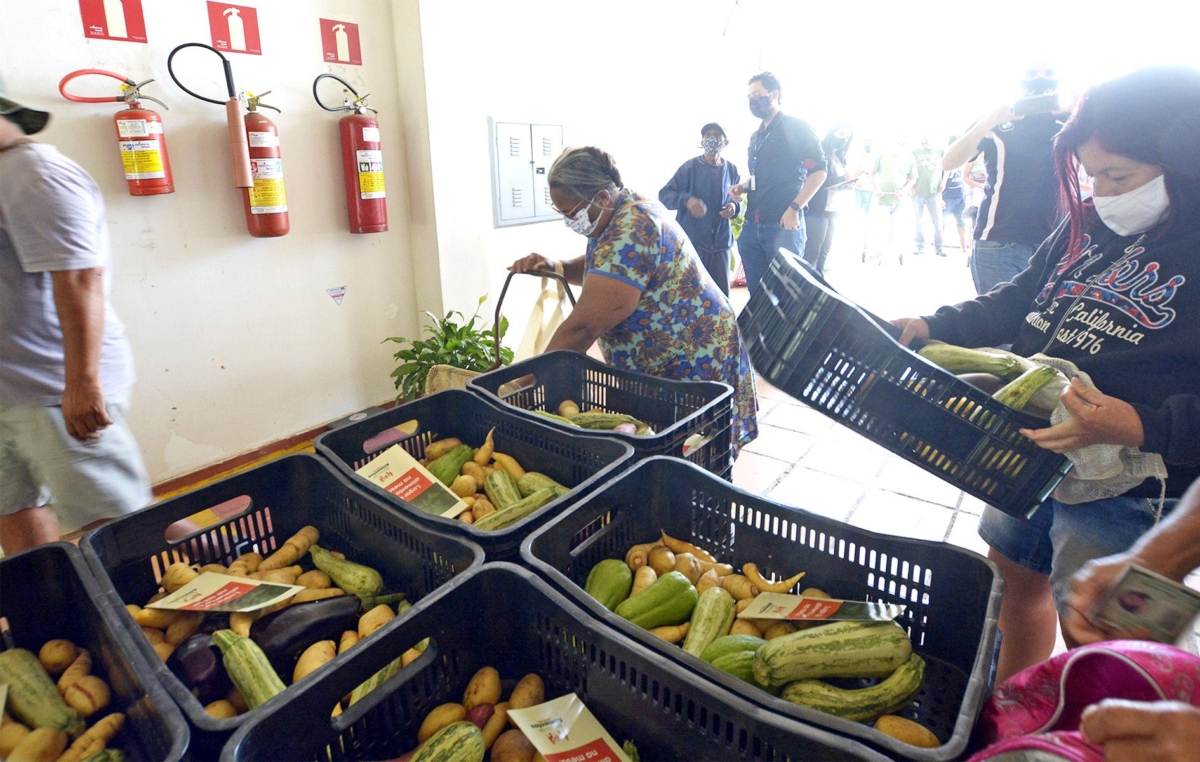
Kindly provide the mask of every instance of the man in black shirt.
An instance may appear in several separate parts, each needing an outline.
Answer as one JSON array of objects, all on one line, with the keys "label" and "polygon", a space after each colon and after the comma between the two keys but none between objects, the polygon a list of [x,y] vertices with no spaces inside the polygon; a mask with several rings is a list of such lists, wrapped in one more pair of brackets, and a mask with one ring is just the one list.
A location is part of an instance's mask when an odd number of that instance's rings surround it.
[{"label": "man in black shirt", "polygon": [[[976,243],[970,266],[977,293],[986,293],[999,283],[1008,282],[1026,267],[1035,250],[1052,232],[1057,217],[1058,185],[1052,155],[1054,137],[1061,127],[1060,117],[1048,112],[1030,114],[1023,117],[1014,113],[1013,106],[1006,105],[978,121],[971,129],[948,148],[943,159],[943,168],[947,171],[959,169],[970,159],[982,153],[987,177],[974,231]],[[1049,95],[1058,88],[1058,75],[1053,68],[1035,67],[1025,72],[1021,82],[1023,97]]]},{"label": "man in black shirt", "polygon": [[753,293],[779,249],[786,249],[798,258],[804,250],[806,241],[803,211],[809,201],[822,185],[826,176],[826,161],[816,133],[807,122],[781,113],[781,85],[772,73],[763,72],[750,79],[748,93],[750,112],[762,120],[759,128],[751,137],[748,155],[749,180],[732,187],[729,192],[735,203],[748,194],[746,217],[738,242],[749,290]]}]

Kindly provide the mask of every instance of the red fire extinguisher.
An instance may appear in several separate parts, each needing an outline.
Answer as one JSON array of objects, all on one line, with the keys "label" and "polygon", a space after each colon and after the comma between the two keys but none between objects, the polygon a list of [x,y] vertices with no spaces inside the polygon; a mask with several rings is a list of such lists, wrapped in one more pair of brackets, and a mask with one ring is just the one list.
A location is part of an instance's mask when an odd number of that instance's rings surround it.
[{"label": "red fire extinguisher", "polygon": [[[339,121],[347,211],[351,233],[358,234],[388,231],[384,174],[379,123],[375,117],[376,111],[367,105],[367,95],[360,96],[350,84],[333,74],[325,73],[318,76],[313,82],[313,94],[319,106],[330,112],[350,112]],[[322,102],[318,93],[318,85],[323,78],[331,78],[342,84],[354,97],[353,101],[344,96],[341,107],[331,108]]]},{"label": "red fire extinguisher", "polygon": [[[142,107],[141,100],[149,100],[167,108],[162,102],[150,96],[142,95],[140,89],[154,80],[149,79],[139,83],[113,72],[96,69],[85,69],[69,73],[59,82],[59,90],[63,97],[73,102],[92,103],[123,102],[128,106],[114,115],[118,144],[129,192],[133,197],[174,193],[173,181],[162,120],[158,113]],[[100,75],[110,77],[122,82],[119,96],[79,96],[68,93],[65,88],[70,81],[84,75]]]},{"label": "red fire extinguisher", "polygon": [[[186,43],[175,48],[168,57],[168,70],[174,82],[185,92],[200,100],[225,106],[235,187],[243,189],[243,199],[248,232],[255,237],[276,237],[285,235],[291,230],[284,181],[278,129],[270,119],[260,112],[259,108],[279,109],[261,102],[261,96],[237,90],[233,78],[231,64],[221,52],[210,46],[198,43]],[[176,54],[187,47],[200,47],[211,51],[220,57],[223,63],[228,99],[223,101],[199,95],[182,85],[173,71],[173,60]]]}]

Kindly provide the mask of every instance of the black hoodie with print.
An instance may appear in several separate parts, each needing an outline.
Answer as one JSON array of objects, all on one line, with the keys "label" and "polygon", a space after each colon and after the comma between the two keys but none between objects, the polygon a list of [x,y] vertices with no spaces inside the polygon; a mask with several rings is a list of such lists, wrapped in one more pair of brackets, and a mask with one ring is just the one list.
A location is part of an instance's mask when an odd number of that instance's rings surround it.
[{"label": "black hoodie with print", "polygon": [[[965,347],[1012,345],[1012,351],[1023,356],[1039,353],[1068,360],[1087,373],[1101,392],[1132,404],[1141,418],[1145,434],[1141,451],[1161,454],[1168,468],[1167,495],[1178,498],[1200,472],[1200,228],[1178,225],[1133,236],[1119,236],[1097,220],[1088,229],[1080,255],[1070,262],[1065,256],[1069,231],[1065,222],[1038,249],[1027,268],[1014,279],[973,300],[940,309],[926,318],[933,339]],[[1149,479],[1126,494],[1132,496],[1158,496],[1159,484]]]}]

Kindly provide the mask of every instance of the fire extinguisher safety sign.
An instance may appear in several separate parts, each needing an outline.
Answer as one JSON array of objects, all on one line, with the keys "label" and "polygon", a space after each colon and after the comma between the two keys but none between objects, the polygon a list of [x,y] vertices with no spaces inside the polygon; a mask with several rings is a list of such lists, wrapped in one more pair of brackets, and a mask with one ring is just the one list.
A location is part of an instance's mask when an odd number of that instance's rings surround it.
[{"label": "fire extinguisher safety sign", "polygon": [[143,43],[147,43],[147,38],[141,0],[79,0],[85,38],[117,40]]},{"label": "fire extinguisher safety sign", "polygon": [[278,158],[250,158],[253,187],[248,189],[252,214],[267,214],[288,212],[282,169],[282,160]]},{"label": "fire extinguisher safety sign", "polygon": [[207,4],[212,44],[218,51],[262,55],[257,14],[255,7],[226,4],[209,0]]},{"label": "fire extinguisher safety sign", "polygon": [[362,66],[362,59],[358,24],[342,21],[319,18],[323,57],[324,63],[335,63]]},{"label": "fire extinguisher safety sign", "polygon": [[385,198],[385,185],[383,167],[382,150],[357,150],[356,155],[358,170],[360,198],[365,199],[372,199]]}]

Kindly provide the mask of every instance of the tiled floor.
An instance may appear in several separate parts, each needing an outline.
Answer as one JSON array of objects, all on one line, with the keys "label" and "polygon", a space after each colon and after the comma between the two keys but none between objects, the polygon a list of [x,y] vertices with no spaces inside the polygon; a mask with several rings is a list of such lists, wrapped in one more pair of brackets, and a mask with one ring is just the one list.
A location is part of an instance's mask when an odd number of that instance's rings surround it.
[{"label": "tiled floor", "polygon": [[[744,448],[733,469],[733,484],[783,504],[795,506],[872,531],[950,543],[986,555],[987,547],[976,531],[984,503],[884,449],[759,379],[759,438]],[[922,257],[903,265],[864,263],[835,249],[826,274],[832,285],[864,307],[884,317],[926,314],[940,305],[971,298],[974,294],[962,255],[950,247],[946,258]],[[731,298],[739,311],[748,299],[746,288],[734,289]],[[1200,590],[1200,575],[1193,575],[1188,582]]]}]

